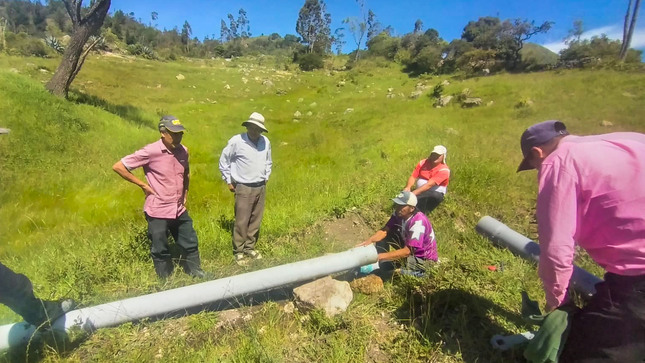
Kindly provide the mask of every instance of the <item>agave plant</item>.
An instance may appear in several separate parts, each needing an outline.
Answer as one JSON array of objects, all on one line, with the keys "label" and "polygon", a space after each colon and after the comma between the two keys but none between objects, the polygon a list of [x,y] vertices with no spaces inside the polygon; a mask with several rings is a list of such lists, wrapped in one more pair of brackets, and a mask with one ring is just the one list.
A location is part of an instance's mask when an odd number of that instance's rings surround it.
[{"label": "agave plant", "polygon": [[94,35],[89,37],[87,44],[94,44],[93,50],[101,50],[105,49],[106,45],[106,43],[104,37]]},{"label": "agave plant", "polygon": [[45,38],[45,44],[52,48],[53,49],[57,52],[61,54],[63,53],[65,49],[58,39],[53,36],[49,35],[48,34]]}]

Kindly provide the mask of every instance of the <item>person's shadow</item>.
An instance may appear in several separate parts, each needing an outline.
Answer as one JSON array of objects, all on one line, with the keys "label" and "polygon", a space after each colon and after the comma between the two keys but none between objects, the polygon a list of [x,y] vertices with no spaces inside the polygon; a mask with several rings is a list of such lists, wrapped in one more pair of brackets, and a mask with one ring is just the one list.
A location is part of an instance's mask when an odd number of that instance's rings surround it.
[{"label": "person's shadow", "polygon": [[419,289],[402,287],[405,291],[406,297],[404,304],[394,313],[400,321],[413,325],[423,336],[426,341],[432,344],[441,346],[442,351],[452,356],[461,355],[464,362],[525,362],[522,348],[517,348],[502,352],[493,349],[490,340],[496,334],[507,335],[514,334],[499,324],[496,318],[508,321],[527,330],[532,330],[519,314],[505,310],[486,298],[458,289],[446,289],[431,293],[421,293]]}]

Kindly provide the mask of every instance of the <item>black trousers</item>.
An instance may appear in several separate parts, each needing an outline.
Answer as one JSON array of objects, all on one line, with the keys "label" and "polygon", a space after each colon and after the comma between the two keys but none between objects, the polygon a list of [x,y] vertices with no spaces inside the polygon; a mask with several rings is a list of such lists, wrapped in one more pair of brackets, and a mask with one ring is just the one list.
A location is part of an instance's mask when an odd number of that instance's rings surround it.
[{"label": "black trousers", "polygon": [[145,214],[148,225],[148,237],[151,242],[151,256],[154,262],[171,260],[171,255],[168,246],[168,232],[172,235],[176,243],[180,248],[182,257],[190,256],[194,254],[198,254],[198,239],[193,226],[193,221],[186,210],[178,218],[174,219],[155,218]]},{"label": "black trousers", "polygon": [[615,362],[628,363],[645,361],[645,275],[637,276],[622,276],[611,273],[607,273],[603,282],[596,284],[596,293],[582,310],[574,316],[571,323],[569,335],[560,358],[560,362]]},{"label": "black trousers", "polygon": [[25,275],[16,273],[0,262],[0,303],[5,305],[24,318],[26,322],[39,326],[46,318],[46,314],[45,310],[46,306],[49,302],[45,302],[35,297],[32,284],[30,280]]},{"label": "black trousers", "polygon": [[429,191],[422,192],[417,198],[417,208],[427,215],[431,212],[442,202],[444,198],[444,194],[436,191]]}]

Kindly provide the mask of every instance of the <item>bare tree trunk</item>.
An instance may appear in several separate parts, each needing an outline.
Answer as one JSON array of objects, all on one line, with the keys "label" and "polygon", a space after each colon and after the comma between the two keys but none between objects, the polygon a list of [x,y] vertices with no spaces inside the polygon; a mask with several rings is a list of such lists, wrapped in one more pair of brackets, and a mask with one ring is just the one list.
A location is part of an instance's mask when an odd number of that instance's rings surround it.
[{"label": "bare tree trunk", "polygon": [[81,6],[82,0],[63,0],[74,25],[74,31],[71,37],[69,44],[64,53],[61,62],[51,80],[47,83],[46,88],[53,94],[67,98],[69,88],[76,75],[77,75],[89,51],[96,44],[93,44],[85,50],[84,46],[90,36],[99,30],[102,25],[111,3],[111,0],[99,0],[95,2],[85,17],[81,17]]},{"label": "bare tree trunk", "polygon": [[[640,4],[640,0],[635,0],[633,11],[631,7],[632,3],[632,0],[630,0],[628,6],[627,12],[625,18],[623,40],[620,53],[620,60],[624,61],[628,52],[631,42],[632,37],[635,27],[638,15]],[[630,18],[630,12],[631,14],[631,21]]]},{"label": "bare tree trunk", "polygon": [[0,44],[2,51],[6,51],[6,44],[5,33],[7,21],[5,18],[0,18]]}]

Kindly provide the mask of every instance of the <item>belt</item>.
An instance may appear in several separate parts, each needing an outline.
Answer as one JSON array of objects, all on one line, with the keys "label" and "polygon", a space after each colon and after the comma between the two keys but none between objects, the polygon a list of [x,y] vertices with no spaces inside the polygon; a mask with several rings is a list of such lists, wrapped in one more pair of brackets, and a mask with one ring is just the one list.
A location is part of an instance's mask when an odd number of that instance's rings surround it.
[{"label": "belt", "polygon": [[261,182],[249,183],[245,183],[237,182],[237,184],[240,184],[248,187],[252,187],[252,188],[264,186],[266,183],[266,181],[259,181]]}]

